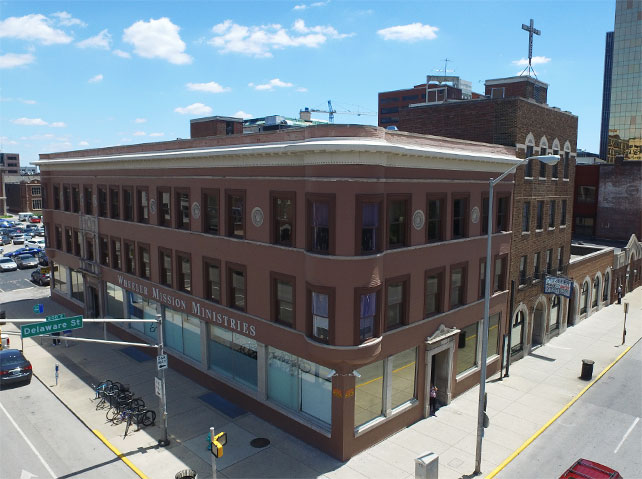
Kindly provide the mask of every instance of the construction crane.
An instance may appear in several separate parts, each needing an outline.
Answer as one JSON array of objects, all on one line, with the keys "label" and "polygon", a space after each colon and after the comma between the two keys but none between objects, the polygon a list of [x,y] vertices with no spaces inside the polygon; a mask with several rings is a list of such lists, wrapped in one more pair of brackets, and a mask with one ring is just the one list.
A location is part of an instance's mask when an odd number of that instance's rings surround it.
[{"label": "construction crane", "polygon": [[364,115],[375,116],[377,113],[367,112],[356,112],[348,110],[342,111],[338,111],[332,107],[331,100],[328,100],[328,110],[318,109],[305,108],[306,111],[312,112],[327,113],[328,117],[329,123],[334,124],[334,114],[350,114],[359,116]]}]

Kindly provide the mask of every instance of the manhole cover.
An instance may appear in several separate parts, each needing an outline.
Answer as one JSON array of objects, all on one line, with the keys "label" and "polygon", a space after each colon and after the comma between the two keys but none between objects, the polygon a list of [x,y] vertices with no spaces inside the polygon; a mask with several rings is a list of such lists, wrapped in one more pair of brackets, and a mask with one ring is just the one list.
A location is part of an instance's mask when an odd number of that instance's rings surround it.
[{"label": "manhole cover", "polygon": [[250,445],[255,448],[262,448],[266,447],[270,444],[270,440],[266,438],[256,438],[250,441]]}]

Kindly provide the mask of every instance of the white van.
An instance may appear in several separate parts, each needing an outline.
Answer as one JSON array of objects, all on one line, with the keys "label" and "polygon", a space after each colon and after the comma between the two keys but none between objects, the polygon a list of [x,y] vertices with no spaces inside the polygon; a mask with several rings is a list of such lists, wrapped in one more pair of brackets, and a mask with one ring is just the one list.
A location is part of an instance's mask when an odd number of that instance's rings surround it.
[{"label": "white van", "polygon": [[20,212],[18,215],[18,221],[22,222],[29,221],[34,214],[30,212]]}]

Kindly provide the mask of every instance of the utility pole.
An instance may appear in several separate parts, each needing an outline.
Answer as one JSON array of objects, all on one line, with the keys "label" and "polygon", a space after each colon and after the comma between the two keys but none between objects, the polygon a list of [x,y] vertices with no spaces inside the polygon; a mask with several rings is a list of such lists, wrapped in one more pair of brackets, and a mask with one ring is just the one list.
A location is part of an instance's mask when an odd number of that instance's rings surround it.
[{"label": "utility pole", "polygon": [[[162,424],[162,435],[158,442],[159,446],[164,447],[168,446],[169,442],[167,430],[167,414],[166,403],[165,380],[165,368],[161,368],[159,372],[161,383],[160,409]],[[163,335],[162,318],[161,314],[157,314],[156,317],[157,322],[159,343],[158,348],[158,356],[164,356],[164,344]]]}]

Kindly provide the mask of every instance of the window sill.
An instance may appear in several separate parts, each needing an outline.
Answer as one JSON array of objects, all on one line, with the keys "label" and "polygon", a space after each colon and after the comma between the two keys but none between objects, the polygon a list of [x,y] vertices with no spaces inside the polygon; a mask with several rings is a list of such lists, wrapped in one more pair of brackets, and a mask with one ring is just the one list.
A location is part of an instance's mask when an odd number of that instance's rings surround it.
[{"label": "window sill", "polygon": [[562,224],[558,227],[560,227],[560,229],[566,229],[567,225],[566,224]]},{"label": "window sill", "polygon": [[526,235],[530,235],[530,231],[522,231],[522,236]]},{"label": "window sill", "polygon": [[518,287],[519,290],[522,290],[526,288],[528,286],[525,284],[519,284]]},{"label": "window sill", "polygon": [[544,180],[545,182],[546,178],[547,177],[541,177],[540,175],[539,180]]},{"label": "window sill", "polygon": [[529,177],[525,176],[524,179],[527,180],[533,180],[533,177],[531,176]]},{"label": "window sill", "polygon": [[478,372],[480,368],[478,364],[477,364],[472,367],[464,371],[458,375],[455,378],[457,382],[461,381],[474,374]]},{"label": "window sill", "polygon": [[543,232],[543,229],[536,229],[535,232],[538,233]]},{"label": "window sill", "polygon": [[570,181],[569,178],[563,178],[564,183],[565,182],[569,182]]},{"label": "window sill", "polygon": [[554,231],[555,229],[555,227],[548,227],[548,231]]}]

